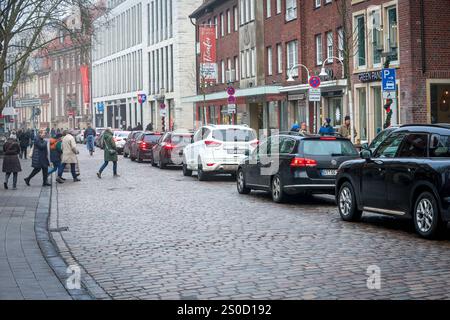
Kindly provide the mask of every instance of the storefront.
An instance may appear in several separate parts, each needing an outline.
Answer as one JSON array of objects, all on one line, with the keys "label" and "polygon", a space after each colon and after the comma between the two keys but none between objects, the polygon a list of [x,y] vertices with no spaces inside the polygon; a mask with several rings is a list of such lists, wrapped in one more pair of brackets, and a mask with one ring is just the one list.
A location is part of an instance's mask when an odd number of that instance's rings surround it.
[{"label": "storefront", "polygon": [[427,80],[427,107],[430,118],[431,123],[450,123],[450,79],[434,79],[432,80]]}]

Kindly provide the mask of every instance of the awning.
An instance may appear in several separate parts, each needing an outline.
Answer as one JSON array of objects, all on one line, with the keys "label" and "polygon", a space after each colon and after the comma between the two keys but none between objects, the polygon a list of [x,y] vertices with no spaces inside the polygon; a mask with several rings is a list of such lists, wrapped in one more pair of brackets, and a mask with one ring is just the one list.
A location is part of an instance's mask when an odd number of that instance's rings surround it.
[{"label": "awning", "polygon": [[[335,91],[333,90],[345,89],[347,84],[347,80],[345,79],[338,79],[340,80],[325,81],[320,83],[320,88],[322,92]],[[304,92],[308,90],[310,88],[309,84],[299,84],[297,85],[281,87],[280,92],[291,93],[295,93]]]},{"label": "awning", "polygon": [[[261,95],[279,94],[282,87],[280,86],[259,86],[257,87],[241,89],[236,89],[235,97],[243,97]],[[214,93],[206,94],[204,99],[204,95],[199,95],[181,98],[181,103],[189,103],[200,102],[204,100],[207,101],[212,101],[216,100],[227,99],[228,95],[226,91],[223,91]]]}]

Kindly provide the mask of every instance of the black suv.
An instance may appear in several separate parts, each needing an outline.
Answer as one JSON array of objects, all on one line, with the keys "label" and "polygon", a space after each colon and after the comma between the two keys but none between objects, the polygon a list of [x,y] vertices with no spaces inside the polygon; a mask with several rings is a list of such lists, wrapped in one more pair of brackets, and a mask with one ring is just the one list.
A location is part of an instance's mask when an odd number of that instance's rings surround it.
[{"label": "black suv", "polygon": [[381,143],[373,153],[369,150],[362,150],[361,155],[362,159],[345,162],[340,167],[337,175],[336,196],[339,212],[343,220],[350,221],[359,219],[363,211],[372,212],[409,218],[413,219],[416,231],[424,238],[434,238],[450,219],[450,124],[443,125],[406,125],[395,130]]},{"label": "black suv", "polygon": [[291,133],[281,134],[270,137],[244,159],[237,169],[237,189],[240,194],[247,194],[253,189],[270,191],[274,202],[283,202],[288,194],[297,194],[301,193],[308,194],[315,193],[334,194],[335,186],[335,178],[339,165],[345,161],[358,158],[358,153],[349,139],[333,136],[307,136]]}]

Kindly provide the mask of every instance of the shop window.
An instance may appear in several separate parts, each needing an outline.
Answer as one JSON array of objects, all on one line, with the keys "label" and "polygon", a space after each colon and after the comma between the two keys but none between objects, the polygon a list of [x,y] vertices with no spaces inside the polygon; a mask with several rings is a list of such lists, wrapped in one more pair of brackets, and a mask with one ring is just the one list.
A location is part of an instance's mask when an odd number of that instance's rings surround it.
[{"label": "shop window", "polygon": [[269,124],[269,129],[279,129],[279,102],[277,101],[273,101],[269,102],[268,114]]},{"label": "shop window", "polygon": [[367,123],[367,114],[366,93],[366,89],[364,88],[360,88],[358,89],[357,90],[358,101],[359,119],[359,126],[358,135],[361,141],[367,140],[367,132],[368,128]]},{"label": "shop window", "polygon": [[430,100],[431,110],[431,123],[450,123],[450,83],[448,84],[431,84],[430,89],[430,94],[431,102]]},{"label": "shop window", "polygon": [[382,103],[381,91],[381,87],[375,87],[373,88],[372,89],[373,105],[374,111],[374,127],[375,135],[376,135],[381,131],[383,130],[384,113]]}]

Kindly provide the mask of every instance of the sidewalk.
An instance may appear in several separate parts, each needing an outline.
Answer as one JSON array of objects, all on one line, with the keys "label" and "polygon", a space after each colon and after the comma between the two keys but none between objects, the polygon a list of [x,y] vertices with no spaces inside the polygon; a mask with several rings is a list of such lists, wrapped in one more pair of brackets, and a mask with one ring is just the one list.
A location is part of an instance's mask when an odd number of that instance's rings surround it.
[{"label": "sidewalk", "polygon": [[[35,222],[36,214],[48,208],[48,201],[46,206],[44,200],[49,200],[50,190],[41,189],[41,175],[36,176],[31,182],[31,187],[26,186],[22,178],[29,173],[30,160],[21,162],[23,171],[19,175],[17,190],[11,190],[12,184],[12,176],[10,180],[10,190],[3,189],[4,176],[1,172],[0,197],[0,300],[5,299],[49,299],[68,300],[72,299],[45,259],[37,242],[35,230]],[[3,160],[0,156],[0,169]],[[44,199],[40,196],[43,191]]]}]

